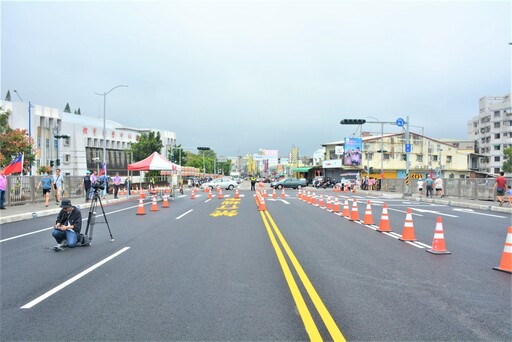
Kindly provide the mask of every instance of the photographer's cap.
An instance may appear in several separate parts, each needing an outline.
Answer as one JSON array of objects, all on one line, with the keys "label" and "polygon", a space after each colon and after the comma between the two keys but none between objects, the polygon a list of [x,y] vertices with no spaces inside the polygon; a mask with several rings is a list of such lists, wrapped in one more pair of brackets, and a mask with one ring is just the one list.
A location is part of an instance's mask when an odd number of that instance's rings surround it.
[{"label": "photographer's cap", "polygon": [[86,173],[87,174],[91,174],[91,171],[87,170]]},{"label": "photographer's cap", "polygon": [[61,203],[60,207],[64,209],[72,207],[71,201],[69,200],[62,200]]}]

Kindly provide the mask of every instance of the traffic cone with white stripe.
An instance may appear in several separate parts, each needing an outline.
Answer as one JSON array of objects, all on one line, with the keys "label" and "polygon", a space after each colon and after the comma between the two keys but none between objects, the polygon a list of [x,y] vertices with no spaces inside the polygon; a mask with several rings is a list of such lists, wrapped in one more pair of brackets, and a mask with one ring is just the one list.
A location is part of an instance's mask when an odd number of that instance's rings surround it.
[{"label": "traffic cone with white stripe", "polygon": [[302,199],[303,194],[302,193],[301,189],[299,189],[297,196],[298,199]]},{"label": "traffic cone with white stripe", "polygon": [[239,199],[240,197],[238,187],[237,187],[235,191],[235,199]]},{"label": "traffic cone with white stripe", "polygon": [[195,199],[195,188],[193,188],[191,193],[191,197],[189,198],[194,199]]},{"label": "traffic cone with white stripe", "polygon": [[144,215],[146,214],[144,208],[143,199],[141,198],[139,198],[139,203],[136,215]]},{"label": "traffic cone with white stripe", "polygon": [[156,198],[156,195],[153,195],[152,201],[152,205],[150,211],[159,211]]},{"label": "traffic cone with white stripe", "polygon": [[168,197],[166,194],[164,194],[163,199],[162,208],[169,208]]},{"label": "traffic cone with white stripe", "polygon": [[496,270],[512,274],[512,226],[509,226],[504,248],[500,264],[498,267],[493,267],[494,270]]},{"label": "traffic cone with white stripe", "polygon": [[400,239],[402,241],[416,241],[414,229],[413,225],[412,214],[411,208],[408,208],[403,230],[402,235]]},{"label": "traffic cone with white stripe", "polygon": [[321,194],[320,193],[318,205],[320,208],[324,208],[324,204],[323,195]]},{"label": "traffic cone with white stripe", "polygon": [[212,189],[213,188],[208,188],[208,199],[212,199],[213,198]]},{"label": "traffic cone with white stripe", "polygon": [[315,206],[317,206],[317,197],[315,192],[314,191],[311,199],[311,202],[310,203]]},{"label": "traffic cone with white stripe", "polygon": [[365,212],[363,222],[363,224],[368,225],[373,225],[374,223],[371,208],[371,203],[369,199],[367,202],[367,206]]},{"label": "traffic cone with white stripe", "polygon": [[349,220],[354,221],[359,221],[359,214],[358,209],[357,202],[356,198],[354,198],[351,212]]},{"label": "traffic cone with white stripe", "polygon": [[223,199],[223,196],[222,189],[219,189],[218,198],[219,199]]},{"label": "traffic cone with white stripe", "polygon": [[282,188],[281,197],[283,199],[285,199],[286,195],[285,194],[285,190],[286,189]]},{"label": "traffic cone with white stripe", "polygon": [[272,198],[275,199],[277,198],[276,190],[275,188],[273,189]]},{"label": "traffic cone with white stripe", "polygon": [[348,202],[348,198],[345,198],[344,206],[343,207],[342,216],[348,218],[350,215],[350,210]]},{"label": "traffic cone with white stripe", "polygon": [[443,231],[442,218],[440,215],[437,219],[434,236],[431,249],[425,251],[434,254],[451,254],[451,252],[447,251],[445,245],[444,235]]},{"label": "traffic cone with white stripe", "polygon": [[260,197],[259,206],[259,211],[266,211],[266,206],[265,201],[263,196]]},{"label": "traffic cone with white stripe", "polygon": [[326,205],[326,209],[328,210],[332,210],[333,208],[333,206],[331,200],[331,196],[329,195],[327,196]]},{"label": "traffic cone with white stripe", "polygon": [[[332,208],[332,212],[335,213],[339,213],[340,211],[340,207],[337,195],[334,200],[334,204]],[[347,205],[348,207],[348,204]]]},{"label": "traffic cone with white stripe", "polygon": [[379,232],[390,232],[392,231],[390,225],[389,217],[388,214],[387,205],[388,204],[384,203],[382,212],[381,219],[379,224],[379,228],[376,230]]}]

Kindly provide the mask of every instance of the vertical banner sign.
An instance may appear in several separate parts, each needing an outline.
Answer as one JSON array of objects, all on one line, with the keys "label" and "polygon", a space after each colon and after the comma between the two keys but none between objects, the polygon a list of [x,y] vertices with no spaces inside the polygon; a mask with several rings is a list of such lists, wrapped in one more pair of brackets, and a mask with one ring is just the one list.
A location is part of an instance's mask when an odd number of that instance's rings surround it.
[{"label": "vertical banner sign", "polygon": [[344,138],[344,146],[343,165],[348,166],[360,166],[362,162],[362,138]]}]

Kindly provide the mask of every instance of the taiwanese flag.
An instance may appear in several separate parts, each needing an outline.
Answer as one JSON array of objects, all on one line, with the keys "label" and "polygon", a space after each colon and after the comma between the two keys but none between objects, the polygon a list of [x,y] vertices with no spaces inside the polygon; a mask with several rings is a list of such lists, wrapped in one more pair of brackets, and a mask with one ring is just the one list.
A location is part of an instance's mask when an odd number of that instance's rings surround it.
[{"label": "taiwanese flag", "polygon": [[4,169],[4,173],[6,176],[12,173],[21,173],[23,169],[24,154],[21,154]]},{"label": "taiwanese flag", "polygon": [[106,166],[106,162],[104,163],[103,164],[99,172],[98,176],[100,176],[104,174],[106,175],[107,171]]}]

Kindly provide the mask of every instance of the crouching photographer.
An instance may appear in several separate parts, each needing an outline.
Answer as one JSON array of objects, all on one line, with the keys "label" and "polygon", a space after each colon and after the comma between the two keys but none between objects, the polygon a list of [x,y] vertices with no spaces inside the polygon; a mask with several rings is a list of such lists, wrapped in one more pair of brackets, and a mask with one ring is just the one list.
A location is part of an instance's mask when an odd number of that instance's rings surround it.
[{"label": "crouching photographer", "polygon": [[81,230],[82,218],[80,209],[72,205],[70,200],[62,200],[60,207],[63,208],[58,215],[52,234],[58,244],[54,248],[55,251],[61,251],[65,245],[66,246],[71,248],[75,247]]}]

